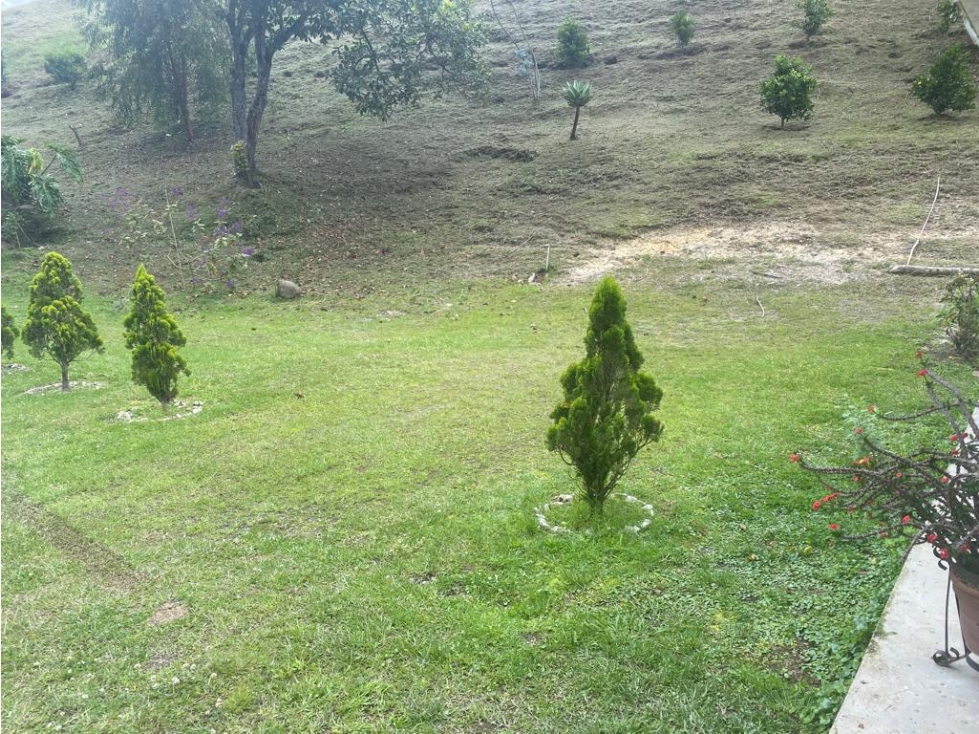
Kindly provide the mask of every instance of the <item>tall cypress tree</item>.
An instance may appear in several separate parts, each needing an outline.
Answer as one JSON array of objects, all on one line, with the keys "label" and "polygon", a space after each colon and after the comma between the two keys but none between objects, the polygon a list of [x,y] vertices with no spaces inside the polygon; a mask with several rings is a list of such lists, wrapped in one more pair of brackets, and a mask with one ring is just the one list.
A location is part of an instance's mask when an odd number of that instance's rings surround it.
[{"label": "tall cypress tree", "polygon": [[594,296],[589,313],[590,324],[585,337],[586,355],[584,359],[570,365],[561,377],[564,399],[551,414],[553,423],[547,434],[548,449],[559,452],[563,460],[573,468],[582,485],[584,498],[594,513],[601,513],[605,502],[640,449],[660,438],[663,427],[651,414],[659,407],[662,393],[651,376],[639,370],[644,360],[636,346],[631,328],[625,319],[626,303],[617,282],[608,276],[600,284]]},{"label": "tall cypress tree", "polygon": [[190,375],[185,359],[177,353],[177,348],[186,345],[186,340],[173,317],[167,310],[164,292],[141,264],[136,273],[131,293],[131,310],[124,320],[126,348],[132,350],[132,377],[135,383],[144,385],[153,397],[157,399],[165,411],[178,394],[177,383],[180,372]]},{"label": "tall cypress tree", "polygon": [[91,315],[81,307],[82,293],[80,280],[74,275],[71,263],[59,253],[49,252],[43,259],[39,270],[29,287],[29,299],[26,322],[22,334],[33,356],[41,358],[48,353],[61,367],[62,391],[70,391],[68,367],[81,354],[88,350],[103,351],[103,344]]}]

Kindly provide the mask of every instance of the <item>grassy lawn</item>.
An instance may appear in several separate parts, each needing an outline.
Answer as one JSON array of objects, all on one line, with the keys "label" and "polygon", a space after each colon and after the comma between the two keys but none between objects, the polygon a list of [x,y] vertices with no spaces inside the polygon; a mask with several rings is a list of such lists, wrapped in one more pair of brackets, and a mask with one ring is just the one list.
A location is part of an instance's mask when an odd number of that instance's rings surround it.
[{"label": "grassy lawn", "polygon": [[[908,97],[908,83],[948,40],[934,30],[933,8],[910,0],[841,3],[823,36],[806,45],[793,27],[793,2],[705,0],[690,8],[699,28],[689,54],[677,54],[667,28],[673,1],[515,3],[544,64],[544,99],[534,106],[505,39],[493,29],[486,52],[493,87],[482,100],[436,99],[383,123],[359,118],[322,77],[331,59],[319,44],[290,44],[277,59],[259,152],[263,189],[244,191],[231,180],[227,124],[202,122],[193,148],[163,131],[121,129],[88,85],[73,91],[46,82],[43,53],[81,40],[65,0],[40,0],[3,12],[4,56],[13,94],[3,100],[4,131],[34,145],[82,142],[83,185],[65,184],[68,218],[45,246],[72,259],[107,348],[72,365],[71,378],[88,383],[68,394],[26,391],[58,380],[58,367],[16,351],[25,371],[4,371],[2,381],[3,727],[16,732],[593,732],[824,732],[838,708],[899,568],[897,544],[839,545],[811,503],[822,489],[787,460],[797,449],[834,460],[849,456],[846,413],[873,403],[896,410],[919,404],[916,347],[942,348],[933,317],[944,282],[883,274],[906,255],[942,175],[942,195],[915,259],[929,264],[975,264],[979,195],[975,112],[939,121]],[[629,512],[615,505],[590,533],[544,534],[533,509],[574,487],[565,467],[543,442],[564,367],[581,357],[587,310],[596,276],[611,269],[621,281],[639,347],[664,394],[664,439],[639,457],[620,488],[654,506],[653,525],[641,535],[621,532]],[[205,294],[170,264],[166,238],[130,247],[112,193],[124,188],[159,210],[170,187],[209,215],[219,203],[245,224],[242,243],[260,252],[229,293]],[[142,260],[157,277],[188,340],[181,399],[204,403],[197,415],[165,422],[150,397],[131,383],[121,328],[133,269]],[[758,108],[758,85],[783,51],[806,58],[821,83],[814,119],[784,131]],[[21,324],[41,250],[27,247],[2,251],[3,301]],[[591,67],[573,75],[554,66],[554,33],[568,14],[585,18],[595,55]],[[571,75],[589,80],[595,93],[574,146],[561,89]],[[280,276],[304,286],[299,302],[273,302],[268,295]],[[543,286],[526,283],[547,254],[552,270]]]},{"label": "grassy lawn", "polygon": [[[650,263],[623,274],[632,323],[651,370],[664,390],[665,439],[640,457],[622,488],[655,505],[655,521],[642,536],[624,534],[615,510],[594,534],[545,535],[536,529],[531,508],[573,487],[563,466],[542,444],[561,369],[580,354],[589,289],[454,283],[455,295],[437,307],[396,312],[374,298],[347,312],[247,298],[201,305],[176,299],[193,375],[182,388],[185,399],[204,401],[200,415],[162,422],[150,399],[126,381],[129,364],[116,332],[122,313],[108,301],[90,299],[108,343],[107,354],[78,363],[73,378],[106,385],[63,394],[25,394],[25,388],[57,380],[57,366],[19,356],[31,369],[3,377],[4,725],[22,731],[185,731],[267,732],[468,731],[823,731],[838,703],[896,572],[896,557],[884,547],[834,546],[824,518],[808,509],[819,488],[786,460],[792,450],[845,451],[841,414],[848,404],[887,400],[896,407],[916,396],[912,348],[932,328],[928,318],[910,318],[932,295],[927,283],[850,309],[861,290],[845,285],[802,292],[776,288],[762,294],[767,316],[738,289],[708,277],[696,290],[641,286],[655,271]],[[123,423],[115,415],[128,407],[150,420]]]}]

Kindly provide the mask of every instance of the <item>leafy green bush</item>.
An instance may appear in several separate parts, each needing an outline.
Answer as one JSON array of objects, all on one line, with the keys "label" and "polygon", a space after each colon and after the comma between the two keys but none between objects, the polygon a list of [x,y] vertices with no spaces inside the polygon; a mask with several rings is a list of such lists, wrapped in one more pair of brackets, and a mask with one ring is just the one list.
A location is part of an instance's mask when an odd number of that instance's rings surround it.
[{"label": "leafy green bush", "polygon": [[959,45],[952,45],[942,52],[927,73],[918,76],[912,83],[911,94],[932,108],[935,114],[942,115],[951,111],[964,111],[974,108],[977,94],[977,87],[971,76],[968,63],[968,54]]},{"label": "leafy green bush", "polygon": [[639,370],[644,360],[636,346],[631,328],[625,318],[626,304],[618,283],[608,276],[598,285],[589,312],[590,323],[585,337],[586,355],[584,359],[570,365],[561,377],[564,399],[550,415],[554,423],[548,430],[547,443],[549,450],[558,451],[564,461],[572,467],[581,483],[585,500],[593,513],[600,514],[605,502],[640,449],[660,439],[663,428],[651,413],[659,407],[662,393],[651,376]]},{"label": "leafy green bush", "polygon": [[0,305],[0,330],[2,330],[2,354],[13,360],[14,354],[13,348],[15,341],[20,334],[20,330],[16,327],[13,317],[10,315],[5,306]]},{"label": "leafy green bush", "polygon": [[575,80],[566,84],[564,93],[567,104],[575,109],[575,114],[572,128],[570,136],[570,140],[577,140],[576,136],[581,108],[589,103],[591,99],[591,87],[589,83]]},{"label": "leafy green bush", "polygon": [[75,89],[77,83],[83,79],[87,71],[85,57],[77,51],[65,49],[44,56],[44,70],[59,84],[69,84],[71,89]]},{"label": "leafy green bush", "polygon": [[670,20],[670,24],[674,34],[681,49],[685,49],[694,36],[695,27],[696,23],[686,12],[681,10],[672,16]]},{"label": "leafy green bush", "polygon": [[566,19],[558,29],[558,55],[562,66],[570,68],[583,67],[587,65],[590,52],[590,44],[586,33],[583,27],[579,22],[572,19]]},{"label": "leafy green bush", "polygon": [[967,362],[979,365],[979,275],[962,273],[958,275],[950,282],[942,299],[943,305],[938,315],[939,322],[946,331],[958,355]]},{"label": "leafy green bush", "polygon": [[186,340],[172,315],[167,311],[164,293],[144,266],[140,265],[136,273],[131,293],[131,309],[124,321],[126,348],[132,350],[132,377],[134,382],[145,386],[152,396],[157,399],[165,411],[178,394],[177,383],[180,372],[190,375],[185,359],[177,353],[177,347],[185,346]]},{"label": "leafy green bush", "polygon": [[960,24],[962,20],[962,12],[957,0],[939,0],[936,9],[938,16],[938,21],[937,26],[940,32],[945,33],[949,33],[953,26]]},{"label": "leafy green bush", "polygon": [[48,353],[61,367],[63,391],[69,391],[68,366],[79,356],[87,350],[103,351],[103,345],[91,316],[80,305],[83,296],[80,282],[73,272],[71,263],[61,255],[52,251],[43,258],[40,268],[29,287],[29,301],[26,321],[22,334],[33,356],[41,358]]},{"label": "leafy green bush", "polygon": [[765,111],[779,116],[782,129],[788,119],[806,119],[811,117],[813,106],[811,96],[817,85],[810,68],[805,65],[801,59],[780,55],[775,58],[775,70],[769,78],[761,84],[761,105]]},{"label": "leafy green bush", "polygon": [[805,33],[807,40],[819,33],[825,23],[834,13],[826,0],[798,0],[797,7],[803,11],[803,17],[799,24],[800,29]]},{"label": "leafy green bush", "polygon": [[[50,164],[46,164],[40,151],[34,148],[26,149],[18,147],[20,140],[4,134],[0,139],[0,193],[2,199],[4,239],[19,244],[24,240],[30,241],[43,236],[47,227],[53,222],[63,205],[63,198],[59,183],[48,171]],[[77,181],[81,180],[81,169],[73,152],[59,146],[47,145],[60,169]]]}]

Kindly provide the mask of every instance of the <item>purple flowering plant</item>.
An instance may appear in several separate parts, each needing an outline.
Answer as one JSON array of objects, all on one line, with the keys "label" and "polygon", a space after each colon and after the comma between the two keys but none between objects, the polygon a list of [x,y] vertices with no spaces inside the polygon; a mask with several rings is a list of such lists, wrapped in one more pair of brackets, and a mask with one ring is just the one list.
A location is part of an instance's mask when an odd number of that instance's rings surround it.
[{"label": "purple flowering plant", "polygon": [[234,274],[247,267],[256,254],[255,247],[242,247],[246,227],[241,219],[233,216],[227,198],[222,198],[214,208],[182,199],[183,193],[178,186],[166,188],[164,206],[154,206],[146,199],[124,188],[119,188],[106,197],[109,208],[118,218],[117,232],[119,241],[128,251],[132,260],[141,262],[155,255],[161,255],[176,268],[178,275],[192,288],[210,290],[223,288],[230,292],[235,290]]}]

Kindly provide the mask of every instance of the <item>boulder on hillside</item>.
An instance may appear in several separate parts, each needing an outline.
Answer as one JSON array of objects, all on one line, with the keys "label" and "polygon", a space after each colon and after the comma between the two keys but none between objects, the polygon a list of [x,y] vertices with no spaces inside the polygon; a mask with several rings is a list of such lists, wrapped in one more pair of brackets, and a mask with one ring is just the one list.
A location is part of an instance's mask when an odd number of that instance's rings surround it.
[{"label": "boulder on hillside", "polygon": [[301,290],[300,286],[293,282],[285,279],[281,279],[277,281],[276,290],[276,297],[289,300],[297,298],[301,295]]}]

